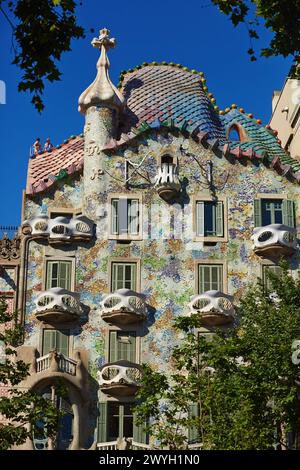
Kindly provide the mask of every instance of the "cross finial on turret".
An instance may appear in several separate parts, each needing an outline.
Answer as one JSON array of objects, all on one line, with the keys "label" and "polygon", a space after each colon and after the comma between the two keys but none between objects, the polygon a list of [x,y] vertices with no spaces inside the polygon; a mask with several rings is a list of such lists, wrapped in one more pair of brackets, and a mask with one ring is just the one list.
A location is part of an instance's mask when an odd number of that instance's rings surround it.
[{"label": "cross finial on turret", "polygon": [[98,38],[94,38],[91,43],[93,47],[100,49],[103,45],[106,49],[113,48],[115,48],[116,42],[115,38],[109,38],[110,30],[106,29],[108,28],[104,28],[99,31],[99,36]]},{"label": "cross finial on turret", "polygon": [[113,108],[119,111],[122,110],[125,104],[125,100],[120,91],[114,86],[109,77],[108,71],[110,64],[107,55],[108,49],[115,47],[116,43],[115,38],[110,38],[109,35],[110,31],[106,28],[100,30],[98,38],[94,38],[91,43],[93,47],[99,49],[101,53],[97,65],[97,76],[93,83],[83,92],[79,98],[79,111],[85,114],[88,108],[92,106],[101,106]]}]

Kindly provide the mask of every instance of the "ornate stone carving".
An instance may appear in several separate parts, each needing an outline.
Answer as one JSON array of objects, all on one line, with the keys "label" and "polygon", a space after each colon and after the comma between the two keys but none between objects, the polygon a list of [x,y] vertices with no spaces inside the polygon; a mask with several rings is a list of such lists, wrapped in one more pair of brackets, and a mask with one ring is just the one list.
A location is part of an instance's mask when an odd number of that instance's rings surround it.
[{"label": "ornate stone carving", "polygon": [[234,318],[235,311],[233,303],[233,297],[227,294],[214,290],[210,290],[212,291],[207,291],[200,295],[194,296],[189,306],[190,310],[190,316],[195,314],[199,315],[202,324],[206,326],[214,326],[227,324],[232,322]]},{"label": "ornate stone carving", "polygon": [[75,240],[82,240],[91,239],[94,233],[94,225],[92,221],[84,216],[76,216],[69,218],[61,216],[51,219],[45,215],[39,215],[23,222],[23,229],[30,226],[32,236],[37,237],[48,237],[50,242],[62,242],[60,241],[71,242]]},{"label": "ornate stone carving", "polygon": [[11,261],[18,260],[20,257],[20,248],[21,240],[19,235],[15,234],[13,238],[11,239],[8,237],[6,233],[5,233],[3,237],[0,241],[0,260]]},{"label": "ornate stone carving", "polygon": [[94,38],[91,43],[93,47],[101,50],[101,54],[97,64],[97,75],[94,81],[81,95],[78,100],[79,105],[78,109],[81,113],[85,114],[88,108],[92,106],[103,106],[115,109],[120,110],[124,107],[125,100],[119,90],[114,86],[109,77],[108,71],[110,64],[107,55],[108,49],[115,47],[116,43],[115,38],[109,38],[110,31],[105,28],[100,31],[99,38]]},{"label": "ornate stone carving", "polygon": [[106,295],[101,304],[101,313],[102,319],[109,323],[124,324],[129,324],[144,321],[147,317],[147,309],[143,295],[128,289],[119,289],[113,293]]},{"label": "ornate stone carving", "polygon": [[98,381],[102,391],[111,395],[126,396],[134,395],[136,392],[140,384],[140,380],[142,376],[142,371],[140,365],[126,361],[117,361],[119,362],[106,364],[98,373]]},{"label": "ornate stone carving", "polygon": [[282,224],[272,224],[266,226],[260,227],[256,227],[251,238],[253,242],[253,248],[256,254],[264,256],[264,254],[271,255],[292,255],[296,251],[297,247],[296,229]]},{"label": "ornate stone carving", "polygon": [[42,321],[59,323],[60,322],[77,320],[80,316],[83,310],[79,300],[79,295],[77,294],[61,288],[52,288],[41,293],[36,300],[36,317]]}]

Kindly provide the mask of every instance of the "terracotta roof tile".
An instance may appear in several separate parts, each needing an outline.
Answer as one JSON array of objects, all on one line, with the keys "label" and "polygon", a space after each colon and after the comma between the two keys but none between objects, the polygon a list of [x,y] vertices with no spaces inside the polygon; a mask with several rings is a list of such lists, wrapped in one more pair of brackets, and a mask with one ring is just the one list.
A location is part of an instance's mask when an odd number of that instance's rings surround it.
[{"label": "terracotta roof tile", "polygon": [[[296,179],[300,182],[300,163],[290,157],[282,148],[273,132],[260,124],[254,119],[240,111],[235,107],[224,115],[220,115],[215,109],[207,93],[207,88],[203,86],[203,79],[200,74],[170,65],[145,65],[133,71],[125,73],[121,90],[126,100],[127,105],[120,120],[120,127],[118,140],[112,139],[104,148],[111,150],[128,142],[149,129],[158,129],[162,127],[176,127],[189,133],[196,139],[214,150],[219,150],[225,156],[230,154],[238,158],[244,157],[266,159],[271,166],[280,174],[286,174],[292,170]],[[29,162],[27,185],[27,194],[32,194],[40,192],[52,186],[57,180],[81,170],[83,166],[84,145],[82,137],[76,137],[52,152],[39,155]],[[248,137],[246,141],[229,141],[226,136],[229,129],[235,123],[240,124],[245,130]]]},{"label": "terracotta roof tile", "polygon": [[49,153],[46,152],[37,156],[29,161],[26,194],[32,194],[40,192],[52,186],[59,178],[59,174],[61,170],[65,170],[70,175],[82,168],[84,148],[83,138],[77,137],[62,145],[59,149],[54,149]]}]

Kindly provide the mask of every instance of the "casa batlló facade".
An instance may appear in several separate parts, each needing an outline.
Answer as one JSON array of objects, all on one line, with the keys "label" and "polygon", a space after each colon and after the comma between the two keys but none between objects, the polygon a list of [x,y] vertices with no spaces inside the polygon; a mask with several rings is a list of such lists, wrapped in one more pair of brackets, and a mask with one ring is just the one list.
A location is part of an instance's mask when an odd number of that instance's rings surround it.
[{"label": "casa batll\u00f3 facade", "polygon": [[[44,152],[29,160],[29,164],[18,255],[12,263],[2,258],[1,290],[15,290],[14,307],[20,309],[27,335],[18,355],[30,364],[30,376],[23,385],[55,399],[55,381],[60,377],[67,387],[68,398],[56,402],[66,411],[56,443],[41,441],[27,442],[23,449],[111,449],[126,445],[132,448],[147,448],[152,445],[142,428],[135,426],[132,408],[141,376],[141,364],[148,363],[156,370],[170,370],[170,353],[181,338],[172,326],[173,318],[184,315],[199,315],[203,335],[215,327],[230,328],[236,320],[235,308],[249,283],[265,277],[267,269],[277,270],[280,257],[288,258],[291,271],[296,273],[299,262],[296,229],[300,222],[299,199],[300,165],[283,150],[273,130],[234,105],[224,111],[219,110],[202,73],[171,63],[145,63],[122,74],[119,86],[115,87],[109,79],[107,52],[116,45],[105,28],[91,43],[100,53],[95,81],[79,97],[79,110],[85,117],[84,134],[71,137],[50,152]],[[8,289],[8,270],[15,278],[15,289]]]}]

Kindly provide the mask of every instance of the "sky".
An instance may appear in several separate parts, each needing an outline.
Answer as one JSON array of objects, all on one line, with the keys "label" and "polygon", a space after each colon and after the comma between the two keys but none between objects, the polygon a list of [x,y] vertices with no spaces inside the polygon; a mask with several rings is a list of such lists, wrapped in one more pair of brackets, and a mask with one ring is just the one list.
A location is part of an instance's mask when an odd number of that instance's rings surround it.
[{"label": "sky", "polygon": [[[109,52],[110,66],[110,78],[117,85],[120,72],[145,62],[160,61],[174,62],[205,73],[209,90],[214,95],[221,110],[234,103],[267,124],[271,115],[272,92],[281,88],[292,64],[291,59],[275,58],[259,58],[257,62],[250,62],[248,54],[249,42],[245,25],[234,28],[230,20],[206,0],[152,0],[148,2],[137,0],[116,0],[109,2],[98,0],[84,0],[78,10],[78,22],[87,29],[86,39],[73,41],[71,51],[63,54],[59,67],[63,74],[60,82],[46,85],[44,96],[45,109],[40,116],[30,102],[30,94],[17,92],[17,85],[22,75],[16,66],[12,65],[11,30],[7,22],[0,15],[0,79],[6,83],[6,105],[0,105],[0,156],[1,160],[0,183],[0,225],[19,225],[21,220],[22,192],[26,186],[29,149],[38,135],[43,143],[49,135],[53,144],[57,145],[70,136],[83,132],[84,118],[77,110],[78,97],[94,79],[99,52],[89,44],[101,28],[107,27],[117,42],[117,47]],[[263,30],[260,40],[255,42],[258,48],[267,46],[271,35]],[[95,33],[88,32],[94,27]]]}]

